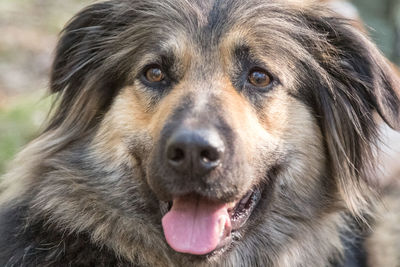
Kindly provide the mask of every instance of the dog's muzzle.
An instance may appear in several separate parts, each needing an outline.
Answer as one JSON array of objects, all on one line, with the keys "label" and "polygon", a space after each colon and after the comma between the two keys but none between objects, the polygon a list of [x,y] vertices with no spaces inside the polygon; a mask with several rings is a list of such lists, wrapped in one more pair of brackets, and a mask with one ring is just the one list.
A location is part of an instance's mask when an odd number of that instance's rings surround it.
[{"label": "dog's muzzle", "polygon": [[152,153],[147,170],[147,179],[152,190],[160,201],[161,205],[162,224],[166,240],[173,249],[178,252],[196,255],[205,255],[227,246],[232,240],[232,234],[244,225],[255,207],[260,197],[260,190],[253,188],[250,182],[252,177],[246,170],[243,156],[240,152],[240,142],[235,141],[233,131],[230,127],[217,127],[203,123],[191,124],[174,122],[165,126]]}]

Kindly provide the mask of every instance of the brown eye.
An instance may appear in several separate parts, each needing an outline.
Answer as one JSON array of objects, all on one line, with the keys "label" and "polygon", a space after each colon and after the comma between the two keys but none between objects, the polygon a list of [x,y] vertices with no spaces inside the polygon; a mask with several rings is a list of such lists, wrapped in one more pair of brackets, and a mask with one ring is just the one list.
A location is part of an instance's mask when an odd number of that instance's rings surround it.
[{"label": "brown eye", "polygon": [[258,70],[252,70],[249,75],[248,80],[251,84],[257,87],[267,87],[270,83],[271,85],[272,80],[268,73],[262,70],[256,69]]},{"label": "brown eye", "polygon": [[156,67],[151,67],[146,71],[145,76],[145,77],[149,82],[154,83],[160,82],[164,80],[165,76],[163,72],[160,68]]}]

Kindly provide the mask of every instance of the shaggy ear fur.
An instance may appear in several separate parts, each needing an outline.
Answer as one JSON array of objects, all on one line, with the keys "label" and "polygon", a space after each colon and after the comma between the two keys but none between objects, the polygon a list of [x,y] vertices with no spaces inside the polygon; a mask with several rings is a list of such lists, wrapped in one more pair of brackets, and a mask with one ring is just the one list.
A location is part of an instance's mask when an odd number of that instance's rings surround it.
[{"label": "shaggy ear fur", "polygon": [[379,134],[378,124],[374,119],[374,111],[378,112],[385,122],[395,129],[400,129],[400,101],[399,97],[400,87],[399,79],[378,50],[365,36],[352,27],[348,21],[333,17],[328,17],[324,14],[315,14],[313,10],[310,15],[306,15],[309,27],[318,32],[319,37],[322,42],[318,43],[313,40],[308,40],[311,50],[318,62],[320,79],[321,83],[313,89],[313,101],[322,131],[325,137],[328,153],[330,157],[330,166],[334,176],[337,180],[339,190],[348,208],[355,214],[359,215],[366,212],[363,208],[367,207],[370,201],[371,190],[375,177],[373,177],[375,152]]},{"label": "shaggy ear fur", "polygon": [[339,49],[340,63],[343,67],[343,70],[348,72],[348,76],[353,78],[352,84],[354,89],[366,93],[364,101],[377,111],[383,120],[392,128],[400,131],[400,79],[377,48],[361,33],[349,25],[342,24],[337,27],[331,38],[331,43]]},{"label": "shaggy ear fur", "polygon": [[90,6],[76,15],[63,30],[60,40],[58,44],[52,70],[51,81],[51,89],[53,93],[59,92],[68,87],[69,91],[75,91],[85,83],[85,77],[93,76],[93,70],[102,63],[103,58],[101,54],[101,50],[104,46],[104,40],[109,33],[106,31],[112,29],[105,24],[106,20],[104,19],[112,8],[112,6],[105,3],[101,3]]},{"label": "shaggy ear fur", "polygon": [[[119,36],[133,18],[128,8],[121,9],[120,4],[109,1],[91,5],[76,15],[64,29],[57,47],[52,69],[50,86],[52,93],[57,93],[58,99],[57,108],[48,127],[47,131],[56,129],[61,126],[68,129],[64,132],[72,132],[76,131],[75,136],[82,136],[85,130],[93,127],[101,114],[104,114],[118,90],[126,82],[126,77],[120,75],[127,72],[121,71],[122,65],[126,64],[127,56],[124,60],[114,55]],[[123,9],[127,14],[119,14]]]}]

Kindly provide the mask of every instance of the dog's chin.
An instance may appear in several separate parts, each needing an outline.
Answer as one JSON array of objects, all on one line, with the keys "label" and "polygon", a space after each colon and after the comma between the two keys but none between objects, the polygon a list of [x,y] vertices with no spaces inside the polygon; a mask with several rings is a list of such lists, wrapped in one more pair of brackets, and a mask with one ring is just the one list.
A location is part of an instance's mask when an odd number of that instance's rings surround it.
[{"label": "dog's chin", "polygon": [[169,246],[177,252],[192,256],[201,259],[219,256],[228,250],[232,245],[232,241],[237,240],[242,236],[248,222],[261,199],[262,191],[261,186],[255,186],[245,194],[238,197],[236,201],[226,203],[216,202],[195,194],[178,197],[169,202],[160,201],[160,209],[163,217],[162,222],[165,237]]}]

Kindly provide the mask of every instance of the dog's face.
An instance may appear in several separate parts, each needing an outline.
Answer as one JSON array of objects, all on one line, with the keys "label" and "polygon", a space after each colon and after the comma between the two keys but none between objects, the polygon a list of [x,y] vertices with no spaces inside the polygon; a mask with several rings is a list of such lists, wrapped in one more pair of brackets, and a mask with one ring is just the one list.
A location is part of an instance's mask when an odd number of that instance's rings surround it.
[{"label": "dog's face", "polygon": [[[146,210],[143,214],[172,248],[184,257],[200,260],[217,258],[230,251],[253,248],[256,255],[269,248],[272,253],[261,257],[272,257],[290,240],[295,240],[314,222],[344,207],[357,212],[356,206],[364,200],[363,188],[377,127],[372,115],[375,109],[391,126],[398,127],[399,101],[394,90],[394,78],[383,59],[372,45],[345,22],[319,10],[298,9],[275,1],[205,1],[191,2],[173,0],[169,1],[112,1],[102,4],[96,4],[79,14],[67,27],[59,45],[52,78],[53,91],[63,91],[60,108],[49,129],[73,127],[71,135],[89,132],[92,153],[103,161],[104,168],[132,173],[124,184],[137,189],[131,203],[141,203]],[[129,190],[116,192],[126,201]]]},{"label": "dog's face", "polygon": [[[196,29],[185,24],[166,37],[164,33],[170,26],[147,37],[161,40],[139,54],[133,71],[131,84],[121,90],[106,117],[106,122],[100,132],[102,138],[119,136],[118,145],[127,154],[123,157],[133,157],[143,170],[145,180],[154,194],[154,198],[169,203],[171,211],[162,219],[167,241],[178,251],[194,254],[206,254],[218,247],[243,227],[262,196],[269,202],[273,201],[274,187],[288,186],[301,195],[301,199],[307,203],[314,202],[314,196],[322,187],[319,175],[326,169],[321,133],[309,107],[301,101],[296,82],[299,78],[290,65],[282,65],[283,59],[279,55],[288,55],[273,44],[277,40],[258,42],[261,36],[274,36],[272,30],[258,26],[259,19],[255,19],[246,27],[242,24],[222,24],[219,34],[215,32],[219,27],[204,25]],[[294,188],[303,188],[305,182],[313,192],[301,193]],[[190,226],[194,221],[206,220],[203,226]],[[284,172],[283,178],[275,185],[279,172]],[[196,231],[191,237],[190,231]]]}]

